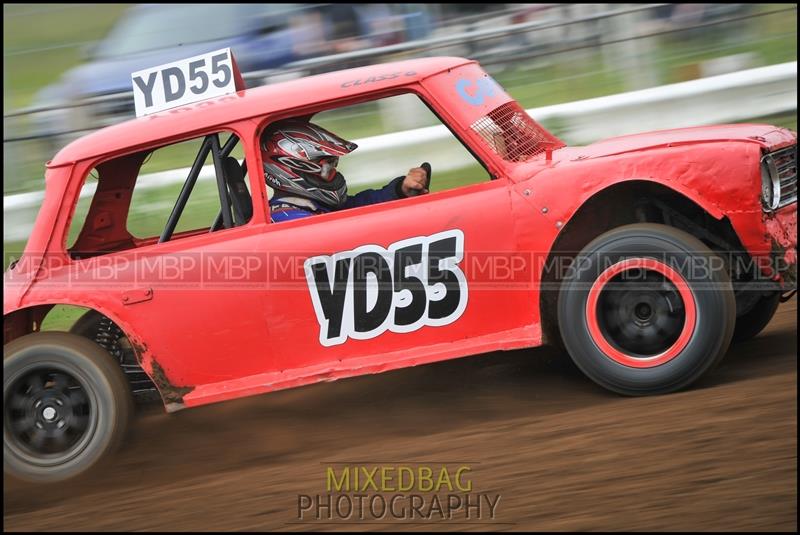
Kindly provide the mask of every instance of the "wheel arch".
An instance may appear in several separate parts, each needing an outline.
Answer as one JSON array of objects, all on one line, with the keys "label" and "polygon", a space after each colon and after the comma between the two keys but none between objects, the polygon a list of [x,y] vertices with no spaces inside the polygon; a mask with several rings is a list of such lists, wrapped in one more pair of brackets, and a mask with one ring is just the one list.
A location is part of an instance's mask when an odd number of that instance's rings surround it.
[{"label": "wheel arch", "polygon": [[541,288],[539,308],[545,342],[562,346],[556,314],[559,286],[567,264],[565,258],[570,261],[592,240],[611,229],[628,224],[649,222],[665,224],[688,232],[708,245],[712,250],[725,251],[745,251],[731,222],[716,205],[690,189],[678,184],[650,179],[626,179],[617,181],[593,192],[587,197],[565,222],[548,253],[547,261],[541,275]]},{"label": "wheel arch", "polygon": [[172,411],[182,408],[182,401],[175,398],[174,391],[181,387],[175,387],[169,383],[158,362],[153,359],[145,342],[135,329],[116,312],[96,303],[91,303],[63,299],[32,304],[30,303],[4,314],[4,345],[24,335],[36,332],[40,332],[43,322],[49,313],[57,306],[70,306],[85,309],[85,313],[94,312],[107,318],[120,328],[130,343],[137,361],[139,365],[156,387],[167,410]]},{"label": "wheel arch", "polygon": [[[96,312],[110,319],[119,326],[135,346],[138,351],[146,352],[146,346],[138,335],[133,327],[122,318],[113,310],[99,303],[65,299],[47,300],[29,303],[4,313],[4,345],[19,336],[40,330],[42,322],[55,306],[72,306]],[[9,324],[13,327],[9,329]]]}]

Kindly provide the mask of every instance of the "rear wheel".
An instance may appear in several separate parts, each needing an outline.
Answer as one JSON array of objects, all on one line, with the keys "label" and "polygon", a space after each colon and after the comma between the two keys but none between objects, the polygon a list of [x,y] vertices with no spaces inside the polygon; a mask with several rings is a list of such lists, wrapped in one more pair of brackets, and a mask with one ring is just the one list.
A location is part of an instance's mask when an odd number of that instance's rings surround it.
[{"label": "rear wheel", "polygon": [[654,224],[637,224],[617,228],[602,235],[590,243],[576,258],[572,269],[562,284],[558,304],[559,327],[565,346],[578,367],[595,382],[613,391],[628,395],[642,395],[666,393],[686,387],[712,368],[724,355],[730,343],[735,323],[735,301],[731,283],[723,262],[704,244],[689,234],[667,226]]},{"label": "rear wheel", "polygon": [[12,341],[4,347],[3,397],[4,401],[4,472],[20,479],[35,482],[55,482],[77,476],[94,467],[119,446],[127,429],[132,411],[131,395],[123,373],[102,348],[93,342],[72,334],[60,332],[42,332],[30,334]]}]

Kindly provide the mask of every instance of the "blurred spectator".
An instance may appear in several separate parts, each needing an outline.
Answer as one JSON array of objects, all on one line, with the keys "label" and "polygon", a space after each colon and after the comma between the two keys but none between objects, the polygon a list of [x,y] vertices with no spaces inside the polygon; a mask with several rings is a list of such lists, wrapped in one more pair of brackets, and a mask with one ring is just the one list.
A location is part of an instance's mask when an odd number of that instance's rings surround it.
[{"label": "blurred spectator", "polygon": [[327,25],[326,32],[327,39],[331,46],[334,53],[342,53],[369,47],[370,42],[365,38],[361,38],[361,23],[359,14],[360,4],[337,3],[325,5],[321,10],[322,18]]},{"label": "blurred spectator", "polygon": [[325,30],[322,15],[319,10],[305,9],[293,13],[289,18],[289,27],[292,35],[293,51],[298,58],[311,57],[323,55],[330,53],[330,46],[325,35]]},{"label": "blurred spectator", "polygon": [[369,37],[371,46],[386,46],[402,42],[404,39],[401,17],[394,14],[390,8],[385,4],[359,4],[359,11],[362,32]]},{"label": "blurred spectator", "polygon": [[675,4],[670,17],[672,22],[678,27],[683,26],[696,25],[702,20],[706,7],[701,4],[684,3],[680,4]]},{"label": "blurred spectator", "polygon": [[386,4],[343,4],[325,4],[316,9],[320,17],[329,53],[341,53],[370,48],[387,46],[427,37],[430,32],[430,25],[427,6],[423,4],[390,6]]}]

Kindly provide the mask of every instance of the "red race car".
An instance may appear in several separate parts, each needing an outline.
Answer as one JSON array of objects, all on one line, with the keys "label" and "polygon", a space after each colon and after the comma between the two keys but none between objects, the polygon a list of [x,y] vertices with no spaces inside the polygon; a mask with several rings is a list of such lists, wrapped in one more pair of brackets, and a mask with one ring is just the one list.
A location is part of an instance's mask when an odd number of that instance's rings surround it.
[{"label": "red race car", "polygon": [[[571,148],[534,121],[476,62],[459,58],[428,58],[339,71],[236,92],[147,115],[85,136],[63,149],[47,164],[45,198],[22,256],[6,271],[4,287],[4,466],[7,473],[28,480],[57,482],[92,467],[120,442],[136,403],[154,396],[170,411],[287,388],[488,352],[552,344],[563,347],[583,372],[601,386],[625,395],[661,394],[687,387],[719,363],[733,339],[751,338],[763,328],[796,280],[797,133],[770,125],[746,124],[690,128],[625,136]],[[421,143],[405,156],[424,169],[431,192],[279,222],[270,217],[272,192],[265,180],[262,134],[277,121],[314,122],[341,109],[400,96],[421,102],[484,179],[460,178],[448,153],[425,141],[432,128],[413,130]],[[162,218],[147,217],[151,234],[134,230],[133,204],[166,204],[147,197],[163,174],[143,172],[160,154],[185,156],[192,146],[179,191],[175,190]],[[43,319],[57,305],[81,306],[87,311],[68,332],[41,331]],[[199,217],[192,207],[193,190],[205,182],[211,188],[200,205],[213,207],[213,218]],[[392,174],[377,160],[369,164],[372,175]],[[142,87],[157,88],[155,79],[142,78]],[[76,210],[80,199],[91,200],[88,210]]]}]

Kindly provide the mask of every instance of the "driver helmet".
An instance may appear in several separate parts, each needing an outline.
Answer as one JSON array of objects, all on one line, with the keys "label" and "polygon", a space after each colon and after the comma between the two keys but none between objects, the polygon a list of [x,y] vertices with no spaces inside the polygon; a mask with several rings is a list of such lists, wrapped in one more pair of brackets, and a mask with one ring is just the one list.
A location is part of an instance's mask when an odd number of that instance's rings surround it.
[{"label": "driver helmet", "polygon": [[355,143],[347,141],[312,123],[293,119],[279,122],[266,130],[261,139],[262,160],[267,184],[277,191],[294,195],[313,200],[330,209],[335,209],[343,205],[347,197],[347,187],[344,177],[336,169],[339,157],[347,154],[358,148]]}]

